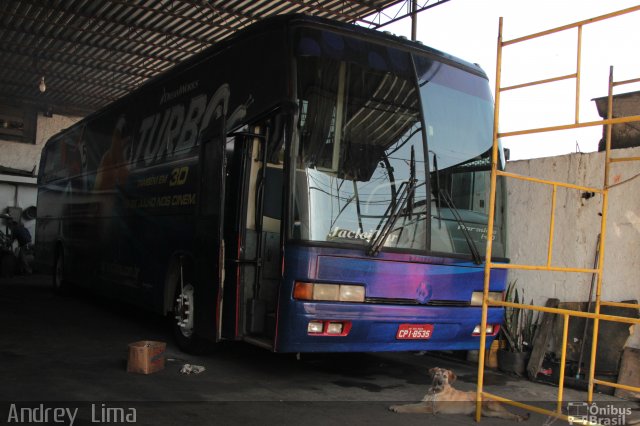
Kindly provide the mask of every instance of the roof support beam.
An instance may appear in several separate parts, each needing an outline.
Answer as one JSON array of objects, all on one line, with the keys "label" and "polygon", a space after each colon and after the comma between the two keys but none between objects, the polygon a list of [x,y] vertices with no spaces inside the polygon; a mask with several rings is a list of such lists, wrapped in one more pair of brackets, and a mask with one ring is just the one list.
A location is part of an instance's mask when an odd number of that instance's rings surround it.
[{"label": "roof support beam", "polygon": [[[158,36],[167,36],[186,40],[190,42],[211,45],[211,39],[194,37],[188,34],[168,31],[160,31],[149,26],[138,23],[134,24],[121,19],[104,18],[99,16],[93,16],[82,12],[78,10],[71,10],[47,4],[41,1],[29,0],[21,0],[21,2],[40,8],[43,10],[55,12],[69,16],[81,18],[88,24],[97,22],[116,25],[122,27],[123,31],[134,31],[138,33],[143,32],[149,33]],[[139,8],[135,6],[131,5],[133,11]]]},{"label": "roof support beam", "polygon": [[[402,18],[405,9],[395,14],[395,10],[410,2],[415,6],[411,12],[427,10],[429,2],[439,4],[449,0],[135,0],[104,0],[97,2],[90,0],[4,0],[1,4],[0,37],[4,42],[0,47],[0,99],[27,100],[35,105],[70,105],[76,110],[93,110],[135,89],[149,79],[208,47],[232,35],[238,30],[267,17],[288,13],[305,13],[344,22],[354,22],[376,28]],[[38,93],[37,84],[43,74],[49,87],[45,93]],[[384,11],[390,5],[395,5],[394,12]]]},{"label": "roof support beam", "polygon": [[[358,21],[358,15],[354,15],[340,12],[340,11],[325,7],[315,3],[309,3],[299,0],[285,0],[287,2],[301,6],[305,8],[304,10],[313,10],[320,11],[326,14],[326,16],[333,18],[338,17],[345,19],[351,22]],[[318,15],[322,16],[321,14]]]},{"label": "roof support beam", "polygon": [[[202,1],[186,0],[178,0],[184,3],[201,8],[202,9],[207,10],[214,13],[222,13],[230,15],[237,18],[241,18],[250,22],[251,23],[256,21],[261,18],[252,14],[222,6],[221,4],[216,5],[212,4],[211,1],[207,0],[203,2]],[[232,26],[231,29],[236,30],[239,28],[236,26]]]},{"label": "roof support beam", "polygon": [[[141,54],[139,49],[133,48],[125,48],[117,47],[112,45],[108,46],[95,42],[81,41],[76,38],[55,36],[41,32],[36,32],[15,26],[10,23],[6,28],[16,32],[40,38],[54,40],[67,43],[74,45],[78,45],[107,50],[139,57],[177,64],[181,59],[171,59],[164,56],[149,53]],[[135,44],[146,47],[160,49],[170,53],[176,52],[185,54],[190,56],[198,51],[196,50],[186,50],[173,46],[163,45],[156,43],[142,41],[138,38],[133,38],[112,34],[108,34],[108,40],[124,41],[130,44]],[[53,21],[44,23],[37,18],[25,15],[7,12],[3,15],[26,20],[39,24],[54,25]],[[91,34],[101,36],[106,35],[99,31],[95,31],[72,25],[65,25],[64,28],[74,30],[81,34]]]},{"label": "roof support beam", "polygon": [[[143,65],[132,66],[122,62],[106,59],[99,59],[92,56],[66,52],[61,50],[48,49],[37,53],[28,51],[33,48],[27,45],[15,43],[11,43],[10,47],[0,45],[0,51],[14,55],[23,56],[33,59],[35,56],[39,59],[64,65],[71,65],[79,67],[129,76],[139,78],[146,79],[154,75],[167,69],[169,67],[155,67]],[[58,55],[69,58],[62,60],[56,58]],[[110,67],[96,65],[97,63],[108,64]]]},{"label": "roof support beam", "polygon": [[[99,100],[106,101],[107,103],[115,101],[119,97],[115,96],[103,96],[98,94],[92,93],[91,95],[87,95],[86,92],[83,92],[71,90],[63,90],[52,88],[47,88],[47,97],[51,97],[55,98],[56,94],[68,95],[74,97],[92,100]],[[31,86],[31,85],[24,84],[24,81],[18,81],[12,80],[0,79],[0,86],[5,85],[13,86],[22,88],[30,90],[37,89],[36,85]],[[46,97],[41,103],[46,103]]]},{"label": "roof support beam", "polygon": [[[408,6],[409,2],[414,0],[405,0],[395,4],[405,3],[398,11],[395,16],[391,17],[382,11],[375,14],[376,15],[372,20],[358,19],[354,22],[365,24],[368,28],[377,29],[406,18],[434,7],[447,2],[451,0],[428,0],[421,5],[419,3],[414,11],[407,8],[408,12],[401,14],[399,11]],[[389,18],[386,21],[382,22],[382,16]]]},{"label": "roof support beam", "polygon": [[[200,19],[196,18],[165,9],[158,9],[139,4],[135,4],[135,8],[156,14],[159,14],[176,19],[185,20],[195,24],[202,25],[205,23]],[[224,29],[230,31],[234,31],[238,28],[236,28],[223,24],[211,21],[206,23],[208,26]],[[131,6],[131,2],[127,0],[106,0],[110,3],[125,6]],[[193,6],[195,2],[186,2]],[[185,0],[181,0],[179,1],[185,2]],[[201,6],[203,5],[199,4],[197,5]]]},{"label": "roof support beam", "polygon": [[[93,86],[102,87],[113,90],[128,92],[133,90],[139,86],[139,84],[122,82],[111,81],[106,78],[93,78],[82,75],[72,75],[49,71],[45,73],[47,80],[51,78],[78,83],[87,83]],[[10,66],[6,66],[5,69],[19,73],[25,74],[25,69]],[[39,79],[42,76],[36,72],[32,72],[31,74],[35,79]]]}]

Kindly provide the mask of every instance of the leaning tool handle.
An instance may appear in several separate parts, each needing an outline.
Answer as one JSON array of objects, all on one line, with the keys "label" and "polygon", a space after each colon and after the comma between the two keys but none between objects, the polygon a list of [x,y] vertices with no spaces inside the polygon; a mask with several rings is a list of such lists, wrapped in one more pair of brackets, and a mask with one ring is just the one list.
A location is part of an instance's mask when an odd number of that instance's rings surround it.
[{"label": "leaning tool handle", "polygon": [[[576,374],[576,379],[579,379],[582,371],[582,363],[584,352],[585,342],[587,334],[589,319],[585,317],[585,322],[581,344],[580,349],[578,363],[578,368]],[[596,274],[592,274],[591,283],[587,307],[587,312],[590,312],[591,310],[592,301]],[[601,234],[598,234],[597,239],[596,246],[596,250],[594,262],[594,269],[598,268],[600,253],[600,246]]]}]

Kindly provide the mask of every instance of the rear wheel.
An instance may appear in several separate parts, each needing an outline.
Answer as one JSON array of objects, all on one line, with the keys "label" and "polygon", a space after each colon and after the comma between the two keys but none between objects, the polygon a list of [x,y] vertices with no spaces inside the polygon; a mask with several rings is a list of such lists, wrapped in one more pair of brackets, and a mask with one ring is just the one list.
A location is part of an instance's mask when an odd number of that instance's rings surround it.
[{"label": "rear wheel", "polygon": [[53,290],[57,293],[65,293],[68,289],[69,286],[67,281],[65,280],[64,261],[64,254],[62,248],[57,250],[55,257],[53,269],[52,280]]}]

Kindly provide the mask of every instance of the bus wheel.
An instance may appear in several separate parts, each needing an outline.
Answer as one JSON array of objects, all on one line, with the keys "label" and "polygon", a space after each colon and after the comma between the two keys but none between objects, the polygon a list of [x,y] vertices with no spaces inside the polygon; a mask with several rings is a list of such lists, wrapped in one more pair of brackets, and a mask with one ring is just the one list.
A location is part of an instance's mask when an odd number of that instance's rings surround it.
[{"label": "bus wheel", "polygon": [[174,309],[173,307],[174,319],[173,328],[176,341],[180,349],[188,353],[196,354],[201,353],[203,349],[202,342],[195,333],[194,329],[195,323],[195,295],[194,288],[191,284],[178,285],[174,302]]},{"label": "bus wheel", "polygon": [[64,277],[64,255],[61,247],[57,252],[55,256],[52,278],[53,288],[54,292],[62,294],[68,291],[69,286],[67,282]]}]

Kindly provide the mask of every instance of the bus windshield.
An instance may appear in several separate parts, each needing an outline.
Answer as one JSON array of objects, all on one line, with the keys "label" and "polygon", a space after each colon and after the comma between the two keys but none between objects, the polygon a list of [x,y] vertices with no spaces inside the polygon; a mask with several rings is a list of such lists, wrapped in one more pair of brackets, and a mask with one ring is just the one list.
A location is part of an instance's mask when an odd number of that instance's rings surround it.
[{"label": "bus windshield", "polygon": [[[338,35],[325,33],[314,38],[301,36],[297,47],[298,139],[294,146],[295,166],[293,238],[300,240],[359,245],[366,248],[376,244],[383,248],[482,255],[485,249],[489,191],[490,150],[492,142],[492,101],[486,79],[442,63],[389,48],[372,46],[363,41],[340,40]],[[493,253],[503,256],[501,220],[497,220],[494,241],[498,240]]]},{"label": "bus windshield", "polygon": [[[470,254],[477,250],[478,255],[484,255],[486,247],[490,181],[493,111],[493,101],[486,80],[457,68],[420,57],[415,58],[428,143],[431,185],[431,251]],[[504,256],[503,207],[503,182],[499,176],[497,187],[495,224],[493,235],[493,253],[497,256]]]},{"label": "bus windshield", "polygon": [[[425,250],[427,242],[425,222],[427,189],[424,147],[418,90],[414,79],[337,60],[313,57],[298,59],[299,104],[301,112],[299,126],[300,144],[297,158],[295,195],[297,214],[295,229],[298,237],[306,240],[339,242],[366,245],[379,233],[395,211],[401,215],[385,237],[384,246]],[[413,189],[410,194],[406,189],[411,180]]]}]

